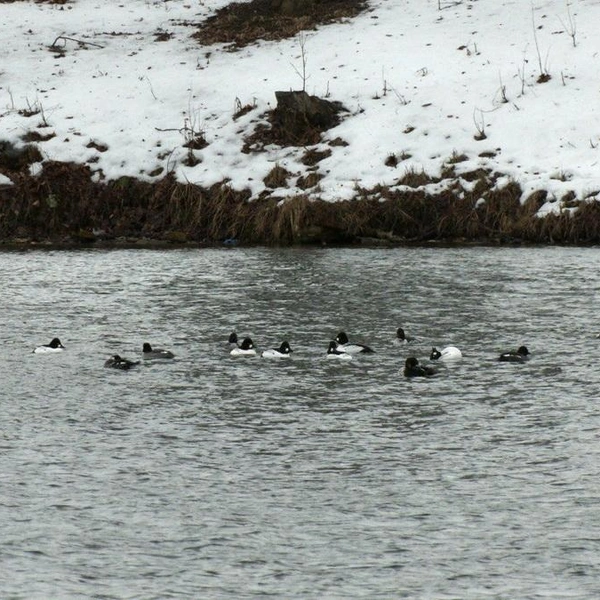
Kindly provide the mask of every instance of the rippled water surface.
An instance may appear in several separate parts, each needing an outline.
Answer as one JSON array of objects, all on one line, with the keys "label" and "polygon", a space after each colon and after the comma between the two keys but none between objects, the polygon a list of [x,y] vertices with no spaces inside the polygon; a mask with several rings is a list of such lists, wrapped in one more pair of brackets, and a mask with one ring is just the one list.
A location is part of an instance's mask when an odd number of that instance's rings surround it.
[{"label": "rippled water surface", "polygon": [[[0,403],[0,597],[4,599],[62,599],[273,598],[600,599],[600,394],[597,249],[476,249],[277,249],[20,252],[0,254],[2,340]],[[405,380],[401,368],[409,352],[425,361],[432,347],[459,345],[465,358],[428,380]],[[275,347],[286,337],[295,351],[290,362],[231,358],[223,347],[231,330],[252,337],[259,348]],[[324,359],[327,343],[340,329],[377,350],[343,365]],[[174,362],[145,362],[127,373],[102,368],[111,353],[140,360],[143,341],[175,351]],[[527,365],[498,363],[497,354],[525,343],[533,354]],[[57,355],[32,354],[32,348],[58,335],[68,349]],[[418,339],[407,347],[391,343],[399,325]]]}]

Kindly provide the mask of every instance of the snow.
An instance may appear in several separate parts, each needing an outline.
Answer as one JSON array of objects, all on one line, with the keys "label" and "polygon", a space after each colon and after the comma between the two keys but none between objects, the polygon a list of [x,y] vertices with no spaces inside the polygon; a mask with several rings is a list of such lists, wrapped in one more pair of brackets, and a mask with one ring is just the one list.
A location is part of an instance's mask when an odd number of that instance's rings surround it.
[{"label": "snow", "polygon": [[0,186],[8,186],[12,185],[12,181],[7,177],[4,175],[0,174]]},{"label": "snow", "polygon": [[[371,0],[368,11],[347,22],[324,26],[305,34],[306,80],[302,81],[301,39],[257,43],[234,52],[221,45],[202,47],[192,37],[194,26],[228,3],[224,0],[101,0],[74,0],[66,6],[26,1],[1,5],[0,139],[21,145],[24,133],[36,130],[57,134],[38,144],[45,160],[88,162],[98,181],[130,176],[153,181],[172,171],[178,180],[206,186],[225,180],[236,189],[250,189],[254,198],[266,189],[262,180],[276,164],[292,172],[287,188],[274,190],[278,198],[304,193],[332,201],[354,198],[357,186],[369,189],[379,185],[396,186],[404,173],[411,170],[439,177],[451,157],[465,154],[466,160],[453,164],[458,174],[484,167],[501,175],[500,183],[515,179],[524,189],[523,199],[540,188],[549,193],[540,214],[561,209],[560,199],[570,190],[578,199],[593,198],[600,189],[600,64],[595,26],[600,20],[600,3],[596,0],[460,0],[456,2],[432,0]],[[320,149],[329,148],[332,155],[318,163],[319,186],[307,191],[298,188],[295,180],[309,171],[300,160],[307,148],[267,146],[263,152],[242,153],[243,140],[275,105],[275,90],[301,89],[304,82],[308,93],[342,102],[348,111],[339,125],[325,133]],[[201,162],[187,167],[186,131],[203,134],[209,145],[193,153]],[[59,35],[90,43],[62,40],[64,57],[47,49]],[[232,118],[240,104],[255,107],[239,119]],[[154,40],[160,30],[173,34],[166,42]],[[547,83],[536,83],[542,69],[552,76]],[[399,158],[396,167],[384,165],[390,154]],[[341,137],[347,146],[326,144]],[[483,129],[487,138],[477,141],[474,136]],[[0,174],[0,185],[8,185],[7,177]]]}]

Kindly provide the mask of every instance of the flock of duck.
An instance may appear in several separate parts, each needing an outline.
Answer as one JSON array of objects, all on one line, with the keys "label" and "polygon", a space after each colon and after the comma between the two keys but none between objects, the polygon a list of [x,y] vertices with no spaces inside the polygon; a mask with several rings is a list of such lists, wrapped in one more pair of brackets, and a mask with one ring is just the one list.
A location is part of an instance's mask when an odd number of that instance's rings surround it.
[{"label": "flock of duck", "polygon": [[[343,361],[352,360],[354,355],[374,353],[373,349],[364,344],[351,342],[345,332],[341,330],[334,340],[330,340],[326,354],[327,359],[339,360]],[[251,338],[246,336],[240,344],[236,332],[231,332],[227,344],[227,349],[232,357],[244,357],[257,356],[258,353]],[[416,357],[411,356],[406,359],[403,373],[407,377],[430,377],[436,373],[436,369],[427,365],[422,365]],[[455,346],[448,346],[440,350],[433,346],[429,359],[433,361],[456,361],[462,359],[462,352]],[[284,340],[279,347],[261,351],[260,356],[270,359],[288,359],[293,351],[288,341]],[[176,356],[169,350],[154,348],[147,342],[142,345],[142,354],[144,359],[172,359]],[[504,362],[523,362],[529,359],[529,352],[526,346],[521,346],[516,350],[507,351],[499,355],[498,360]],[[105,361],[104,366],[108,368],[127,370],[139,364],[141,361],[134,361],[115,354]],[[33,353],[47,353],[62,352],[65,348],[58,338],[53,338],[49,344],[36,347]],[[396,332],[396,343],[407,344],[414,339],[406,335],[403,328],[398,328]]]}]

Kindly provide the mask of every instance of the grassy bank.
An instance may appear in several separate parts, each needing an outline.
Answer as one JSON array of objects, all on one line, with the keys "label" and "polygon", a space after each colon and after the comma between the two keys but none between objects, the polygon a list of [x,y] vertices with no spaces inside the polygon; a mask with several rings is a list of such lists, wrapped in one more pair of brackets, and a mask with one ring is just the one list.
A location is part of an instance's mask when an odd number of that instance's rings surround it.
[{"label": "grassy bank", "polygon": [[275,245],[308,244],[386,244],[395,245],[432,242],[497,244],[530,243],[591,244],[600,241],[600,206],[595,202],[580,202],[575,210],[567,209],[541,217],[536,214],[546,199],[546,193],[536,192],[521,203],[522,191],[515,182],[498,187],[495,178],[483,170],[447,180],[438,194],[425,193],[421,188],[424,175],[407,175],[402,185],[395,188],[357,189],[353,201],[328,202],[297,196],[285,200],[272,196],[249,200],[249,193],[236,191],[224,182],[206,189],[190,184],[177,183],[170,175],[152,183],[125,177],[109,182],[94,183],[88,166],[47,161],[41,172],[33,177],[26,168],[9,173],[14,184],[0,189],[0,241],[3,245],[46,243],[62,245],[140,243],[215,245],[233,240],[237,243]]}]

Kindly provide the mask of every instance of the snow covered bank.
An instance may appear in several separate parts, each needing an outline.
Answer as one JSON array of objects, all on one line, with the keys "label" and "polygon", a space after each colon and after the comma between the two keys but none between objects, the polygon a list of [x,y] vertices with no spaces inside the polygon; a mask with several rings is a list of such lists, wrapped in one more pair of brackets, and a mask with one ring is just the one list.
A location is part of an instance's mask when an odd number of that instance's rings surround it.
[{"label": "snow covered bank", "polygon": [[[600,16],[600,4],[592,0],[541,0],[532,4],[507,0],[405,0],[371,0],[367,11],[350,20],[309,31],[301,38],[256,43],[231,53],[224,44],[201,47],[192,37],[198,24],[229,3],[225,0],[202,2],[179,0],[74,0],[68,3],[2,2],[0,32],[4,57],[0,69],[0,139],[16,146],[32,141],[39,147],[43,163],[56,161],[87,164],[96,182],[114,182],[125,176],[156,183],[171,173],[176,181],[208,188],[224,181],[237,193],[247,189],[251,198],[305,196],[330,202],[361,197],[360,190],[403,190],[406,176],[426,173],[420,190],[433,193],[453,187],[460,175],[483,171],[496,176],[496,186],[516,181],[522,189],[522,201],[540,189],[548,194],[539,214],[559,213],[579,200],[594,201],[600,188],[599,62],[595,26]],[[311,94],[343,103],[349,114],[310,148],[270,144],[248,152],[245,143],[274,107],[276,91],[304,87]],[[276,166],[286,171],[278,187],[268,187],[264,181]],[[8,169],[1,168],[0,186],[15,178]],[[322,157],[317,163],[305,160],[307,150]],[[188,148],[198,136],[205,142],[200,149]],[[37,162],[30,167],[35,174],[42,168]]]}]

